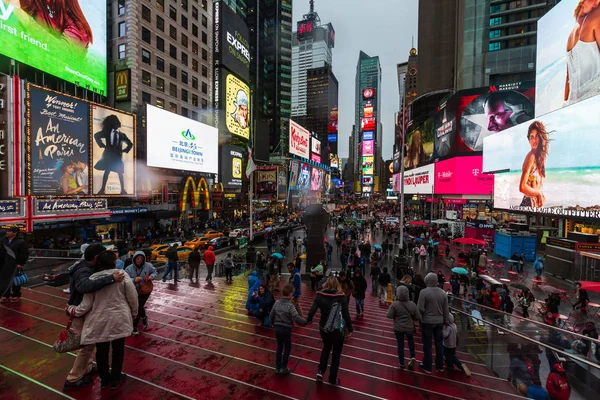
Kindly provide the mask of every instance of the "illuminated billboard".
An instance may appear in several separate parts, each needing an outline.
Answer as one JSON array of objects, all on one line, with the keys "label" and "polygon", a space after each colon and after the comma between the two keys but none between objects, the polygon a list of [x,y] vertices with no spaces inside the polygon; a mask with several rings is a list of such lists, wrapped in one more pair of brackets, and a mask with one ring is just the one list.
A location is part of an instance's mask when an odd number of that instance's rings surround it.
[{"label": "illuminated billboard", "polygon": [[374,141],[372,140],[366,140],[362,142],[362,155],[365,156],[370,156],[374,155]]},{"label": "illuminated billboard", "polygon": [[432,119],[428,119],[419,125],[410,127],[411,131],[406,136],[406,141],[407,149],[406,156],[404,159],[405,169],[412,169],[426,164],[431,162],[434,150],[434,124]]},{"label": "illuminated billboard", "polygon": [[502,87],[493,86],[459,91],[441,106],[435,116],[434,133],[435,151],[434,158],[446,158],[457,155],[468,155],[474,152],[483,152],[483,142],[484,138],[532,119],[534,115],[534,106],[535,90],[532,82],[523,82],[513,85],[506,85]]},{"label": "illuminated billboard", "polygon": [[250,135],[250,125],[249,121],[250,111],[250,87],[234,75],[229,73],[225,73],[225,125],[230,133],[245,139],[249,139]]},{"label": "illuminated billboard", "polygon": [[600,94],[600,54],[597,37],[600,26],[600,8],[597,1],[562,0],[537,22],[536,81],[536,117]]},{"label": "illuminated billboard", "polygon": [[435,177],[434,186],[435,194],[452,194],[469,195],[473,194],[488,195],[492,194],[494,183],[494,174],[485,174],[482,172],[483,156],[477,155],[473,156],[456,157],[449,159],[440,161],[435,164]]},{"label": "illuminated billboard", "polygon": [[214,2],[213,7],[213,36],[214,60],[215,66],[223,66],[242,78],[246,82],[250,81],[249,71],[251,58],[250,54],[249,35],[249,30],[245,23],[232,9],[221,2]]},{"label": "illuminated billboard", "polygon": [[375,128],[375,118],[371,117],[369,118],[362,118],[361,123],[361,130],[364,131],[373,131]]},{"label": "illuminated billboard", "polygon": [[255,194],[256,198],[260,200],[277,200],[278,184],[278,179],[277,181],[278,172],[277,167],[263,167],[265,168],[256,171],[256,175]]},{"label": "illuminated billboard", "polygon": [[310,189],[312,191],[319,191],[322,189],[322,185],[323,181],[324,171],[318,168],[313,167],[312,171]]},{"label": "illuminated billboard", "polygon": [[372,118],[373,116],[374,108],[372,104],[371,103],[367,103],[364,108],[363,111],[363,117],[368,118]]},{"label": "illuminated billboard", "polygon": [[107,74],[107,5],[105,1],[91,0],[69,1],[56,1],[2,0],[0,6],[0,54],[28,65],[84,88],[96,91],[106,96]]},{"label": "illuminated billboard", "polygon": [[300,125],[291,120],[290,121],[289,144],[289,153],[308,159],[310,158],[310,132],[306,129]]},{"label": "illuminated billboard", "polygon": [[302,163],[300,166],[297,184],[297,187],[299,191],[305,192],[309,189],[311,181],[311,167],[307,164]]},{"label": "illuminated billboard", "polygon": [[404,176],[404,194],[430,194],[433,192],[434,178],[434,164],[430,164],[425,166],[412,169],[409,171],[405,171]]},{"label": "illuminated billboard", "polygon": [[600,188],[597,184],[600,174],[600,159],[597,154],[600,144],[600,137],[597,133],[597,128],[600,124],[600,95],[580,102],[575,105],[560,109],[529,122],[510,129],[500,134],[503,138],[488,146],[490,138],[486,139],[484,150],[484,167],[496,171],[509,171],[495,174],[494,208],[552,215],[600,219]]},{"label": "illuminated billboard", "polygon": [[362,159],[362,171],[363,175],[373,175],[374,173],[374,157],[372,156],[363,156]]},{"label": "illuminated billboard", "polygon": [[364,89],[362,93],[363,99],[367,100],[370,99],[374,98],[375,93],[375,89],[371,88],[366,88],[368,89]]},{"label": "illuminated billboard", "polygon": [[362,184],[364,185],[371,186],[374,184],[373,177],[372,175],[363,175],[362,180]]},{"label": "illuminated billboard", "polygon": [[365,140],[374,140],[374,132],[372,131],[366,131],[362,133],[362,139]]}]

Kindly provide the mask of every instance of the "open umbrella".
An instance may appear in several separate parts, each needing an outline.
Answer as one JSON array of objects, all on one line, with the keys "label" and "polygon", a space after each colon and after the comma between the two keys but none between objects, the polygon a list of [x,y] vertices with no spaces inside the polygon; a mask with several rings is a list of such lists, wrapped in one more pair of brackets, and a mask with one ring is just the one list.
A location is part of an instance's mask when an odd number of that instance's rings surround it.
[{"label": "open umbrella", "polygon": [[458,267],[456,267],[451,269],[452,272],[461,275],[466,275],[468,274],[468,270],[464,269],[466,268]]},{"label": "open umbrella", "polygon": [[412,221],[407,223],[409,224],[407,225],[418,226],[426,226],[427,224],[426,222],[420,221]]},{"label": "open umbrella", "polygon": [[458,238],[453,240],[454,243],[458,243],[466,245],[486,245],[486,242],[483,240],[472,238]]},{"label": "open umbrella", "polygon": [[565,291],[553,286],[547,285],[542,285],[538,287],[540,288],[539,289],[546,293],[555,294],[559,294]]},{"label": "open umbrella", "polygon": [[283,259],[283,255],[279,253],[275,252],[277,253],[274,253],[270,256],[275,257],[281,259]]},{"label": "open umbrella", "polygon": [[526,285],[519,283],[511,283],[510,286],[520,290],[529,290],[529,289]]},{"label": "open umbrella", "polygon": [[374,243],[373,248],[378,251],[382,251],[383,250],[381,246],[382,245],[376,244],[375,245]]},{"label": "open umbrella", "polygon": [[579,281],[581,282],[577,282],[581,285],[581,289],[584,289],[588,291],[595,292],[600,292],[600,282],[586,281]]}]

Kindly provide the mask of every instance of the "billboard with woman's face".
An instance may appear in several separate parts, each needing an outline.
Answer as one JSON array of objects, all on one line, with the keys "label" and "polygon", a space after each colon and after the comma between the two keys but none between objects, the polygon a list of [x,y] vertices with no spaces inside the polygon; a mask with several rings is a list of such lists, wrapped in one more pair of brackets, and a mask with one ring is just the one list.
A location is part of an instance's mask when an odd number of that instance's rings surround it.
[{"label": "billboard with woman's face", "polygon": [[600,178],[600,159],[597,154],[600,144],[600,137],[597,133],[597,128],[600,124],[600,97],[594,97],[572,106],[561,109],[508,130],[485,140],[484,151],[484,169],[491,171],[504,171],[495,174],[494,197],[494,208],[539,213],[561,216],[572,216],[594,218],[600,218],[600,189],[597,183]]},{"label": "billboard with woman's face", "polygon": [[412,169],[426,164],[431,161],[434,150],[434,138],[433,134],[434,124],[432,119],[428,119],[418,126],[409,128],[410,132],[406,135],[407,155],[404,159],[405,169]]},{"label": "billboard with woman's face", "polygon": [[563,107],[600,94],[600,20],[600,3],[595,0],[563,0],[538,21],[536,73],[536,116],[540,116]]},{"label": "billboard with woman's face", "polygon": [[0,0],[0,54],[80,86],[106,95],[107,44],[106,39],[106,1],[90,0]]}]

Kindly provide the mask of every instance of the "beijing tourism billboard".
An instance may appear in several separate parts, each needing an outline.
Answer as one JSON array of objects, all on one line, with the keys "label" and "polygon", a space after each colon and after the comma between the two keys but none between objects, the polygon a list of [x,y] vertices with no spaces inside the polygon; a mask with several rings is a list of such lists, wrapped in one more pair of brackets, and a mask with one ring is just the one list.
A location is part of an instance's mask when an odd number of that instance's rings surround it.
[{"label": "beijing tourism billboard", "polygon": [[54,1],[52,5],[44,1],[17,0],[1,0],[0,5],[0,53],[8,57],[80,86],[106,95],[107,47],[106,2],[96,0],[66,1]]},{"label": "beijing tourism billboard", "polygon": [[600,94],[600,47],[597,40],[597,33],[600,27],[600,8],[597,1],[563,0],[538,21],[536,63],[536,117]]},{"label": "beijing tourism billboard", "polygon": [[494,208],[561,216],[600,219],[600,190],[597,184],[600,176],[600,159],[597,154],[600,144],[597,128],[600,123],[600,96],[597,96],[545,115],[530,122],[519,125],[491,138],[486,138],[484,149],[484,171],[502,171],[495,174],[494,198]]}]

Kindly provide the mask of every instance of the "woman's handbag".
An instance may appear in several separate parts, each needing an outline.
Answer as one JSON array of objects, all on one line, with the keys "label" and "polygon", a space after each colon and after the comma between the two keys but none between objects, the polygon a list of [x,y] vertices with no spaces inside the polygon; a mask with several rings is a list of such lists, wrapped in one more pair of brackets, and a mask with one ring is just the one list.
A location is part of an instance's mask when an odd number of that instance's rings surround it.
[{"label": "woman's handbag", "polygon": [[153,281],[151,280],[146,280],[140,284],[139,290],[139,294],[144,295],[150,295],[153,290]]},{"label": "woman's handbag", "polygon": [[64,353],[76,350],[82,347],[80,343],[81,341],[81,333],[75,333],[70,330],[73,320],[74,316],[72,312],[70,314],[68,323],[65,329],[59,334],[58,339],[53,345],[53,349],[58,353]]},{"label": "woman's handbag", "polygon": [[28,277],[25,273],[22,267],[18,267],[14,278],[13,281],[13,286],[22,286],[28,282]]}]

